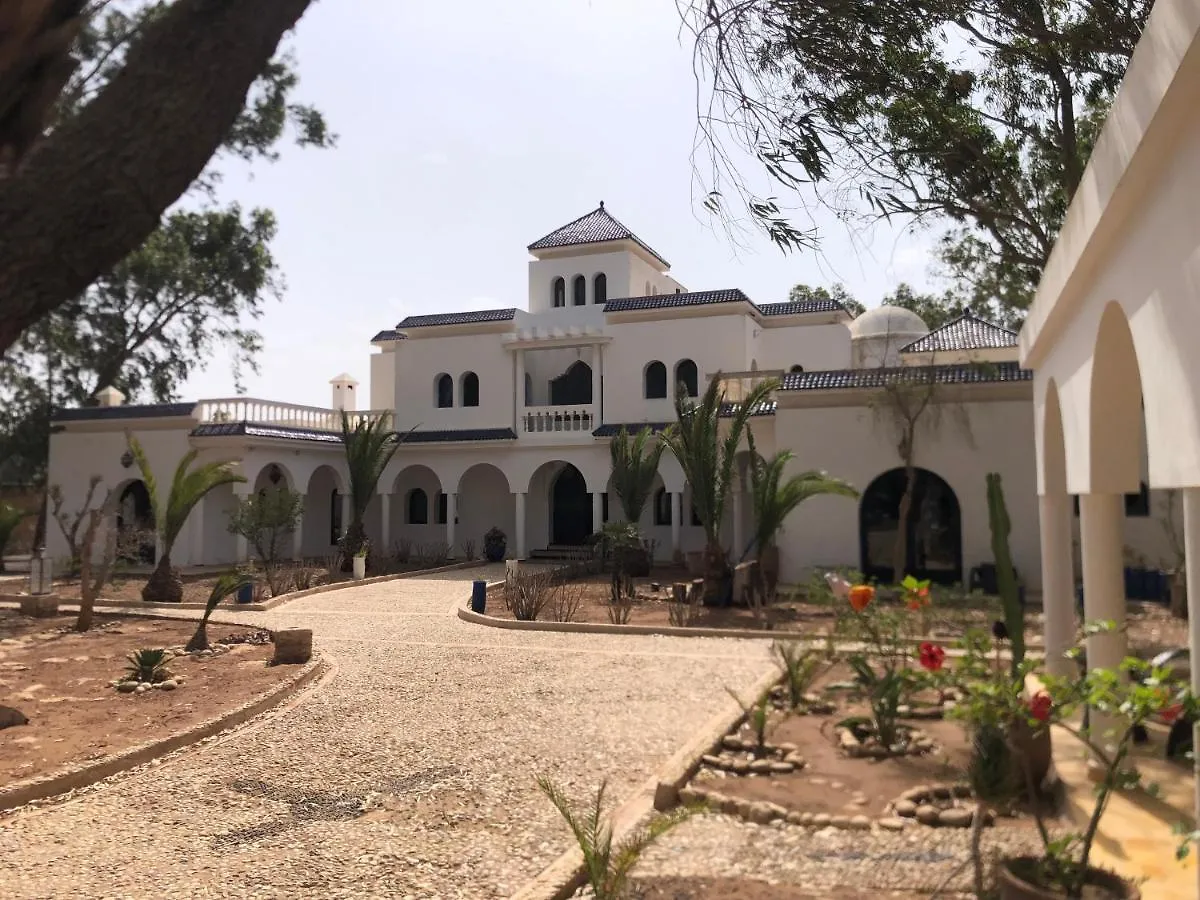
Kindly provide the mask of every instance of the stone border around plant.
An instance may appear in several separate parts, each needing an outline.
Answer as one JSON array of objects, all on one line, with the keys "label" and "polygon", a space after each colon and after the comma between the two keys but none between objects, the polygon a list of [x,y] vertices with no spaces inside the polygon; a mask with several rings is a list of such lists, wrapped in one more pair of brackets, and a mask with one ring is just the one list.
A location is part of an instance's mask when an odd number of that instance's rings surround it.
[{"label": "stone border around plant", "polygon": [[333,665],[324,655],[314,654],[314,658],[286,680],[237,707],[179,733],[138,745],[98,761],[69,768],[47,775],[18,782],[0,790],[0,812],[8,811],[38,800],[42,800],[80,789],[240,725],[279,706],[323,674],[333,670]]},{"label": "stone border around plant", "polygon": [[[726,735],[744,719],[746,713],[736,701],[730,700],[718,714],[703,725],[699,732],[671,757],[658,771],[639,787],[633,796],[611,813],[610,822],[615,840],[619,841],[653,811],[664,811],[676,805],[685,786],[701,765],[703,756],[720,745]],[[571,847],[535,877],[512,895],[512,900],[568,900],[585,882],[582,855],[576,847]],[[753,696],[758,696],[780,680],[780,672],[773,670],[760,677],[751,689]]]}]

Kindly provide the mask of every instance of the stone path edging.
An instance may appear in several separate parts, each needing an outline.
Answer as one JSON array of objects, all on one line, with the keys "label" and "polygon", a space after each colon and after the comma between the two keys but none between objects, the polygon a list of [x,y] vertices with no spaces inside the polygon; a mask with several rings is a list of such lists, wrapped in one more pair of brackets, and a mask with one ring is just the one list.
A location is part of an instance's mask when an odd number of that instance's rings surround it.
[{"label": "stone path edging", "polygon": [[[721,742],[725,735],[740,723],[746,714],[743,708],[732,698],[722,710],[707,723],[624,803],[611,814],[609,823],[617,843],[655,810],[664,811],[677,804],[680,790],[699,768],[702,757]],[[513,894],[511,900],[568,900],[585,882],[582,854],[577,847],[570,847],[533,880]],[[751,696],[758,696],[781,679],[780,672],[773,670],[759,678],[752,689]],[[556,623],[520,623],[525,624],[560,624]]]},{"label": "stone path edging", "polygon": [[94,763],[64,770],[44,776],[19,782],[0,790],[0,812],[82,788],[242,724],[280,705],[332,667],[324,655],[314,655],[313,659],[291,677],[238,707],[174,735],[141,744]]}]

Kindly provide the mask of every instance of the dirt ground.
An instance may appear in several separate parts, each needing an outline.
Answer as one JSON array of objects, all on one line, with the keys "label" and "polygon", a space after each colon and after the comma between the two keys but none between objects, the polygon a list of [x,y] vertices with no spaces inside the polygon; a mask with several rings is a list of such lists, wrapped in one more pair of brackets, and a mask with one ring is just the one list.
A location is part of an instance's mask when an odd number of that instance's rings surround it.
[{"label": "dirt ground", "polygon": [[[148,574],[119,574],[101,592],[101,598],[107,600],[141,600],[142,591],[148,579]],[[182,575],[183,589],[183,603],[206,603],[217,580],[224,572],[212,571],[208,572]],[[78,579],[55,579],[55,590],[64,602],[77,602],[80,598]],[[350,573],[339,573],[335,576],[334,581],[350,580]],[[233,603],[232,599],[223,602]]]},{"label": "dirt ground", "polygon": [[[186,675],[186,682],[173,692],[155,690],[142,694],[120,694],[108,683],[124,674],[126,654],[140,648],[179,646],[187,642],[195,628],[195,622],[97,616],[97,628],[81,635],[72,631],[74,616],[36,620],[20,616],[13,610],[0,610],[0,702],[18,708],[30,722],[0,730],[0,786],[52,772],[76,763],[98,759],[150,740],[179,732],[237,706],[266,691],[295,672],[294,666],[268,667],[273,645],[234,644],[230,652],[205,659],[179,658],[168,665],[173,673]],[[211,643],[248,631],[244,627],[208,625]]]},{"label": "dirt ground", "polygon": [[[1187,621],[1173,618],[1165,605],[1138,601],[1128,601],[1128,635],[1131,649],[1147,657],[1163,650],[1188,645]],[[767,620],[771,630],[821,635],[829,633],[836,621],[835,609],[825,603],[807,603],[798,590],[782,596],[768,611]],[[628,624],[669,626],[669,601],[672,583],[691,580],[683,568],[661,567],[654,570],[649,578],[634,579],[638,598],[631,613]],[[930,637],[943,640],[957,639],[970,627],[989,628],[1001,615],[998,598],[981,596],[969,605],[933,606]],[[582,603],[572,620],[579,622],[608,623],[609,619],[610,580],[607,574],[587,576],[574,583],[583,585]],[[702,607],[695,623],[696,627],[759,630],[763,627],[747,607]],[[1041,606],[1032,606],[1026,612],[1026,636],[1035,643],[1040,643],[1043,630]],[[500,591],[489,593],[488,614],[511,619],[511,614],[504,606]],[[548,609],[541,618],[552,618]]]},{"label": "dirt ground", "polygon": [[774,885],[754,879],[658,877],[634,880],[632,895],[640,900],[922,900],[929,896],[922,894],[871,891],[867,892],[840,889],[833,892],[812,893],[791,885]]}]

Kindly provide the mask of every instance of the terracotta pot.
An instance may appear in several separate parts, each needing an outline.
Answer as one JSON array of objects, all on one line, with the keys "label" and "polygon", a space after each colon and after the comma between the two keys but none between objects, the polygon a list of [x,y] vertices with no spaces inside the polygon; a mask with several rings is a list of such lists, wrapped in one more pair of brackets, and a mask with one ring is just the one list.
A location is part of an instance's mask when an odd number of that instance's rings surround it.
[{"label": "terracotta pot", "polygon": [[[1000,861],[996,868],[996,879],[1000,900],[1066,900],[1065,894],[1031,884],[1013,872],[1014,868],[1023,874],[1033,871],[1038,861],[1036,857],[1019,857]],[[1094,900],[1141,900],[1140,891],[1132,884],[1114,873],[1098,869],[1088,869],[1087,885],[1104,891]]]},{"label": "terracotta pot", "polygon": [[1052,759],[1052,746],[1050,730],[1044,727],[1034,730],[1023,718],[1012,722],[1008,729],[1008,742],[1018,768],[1017,775],[1022,795],[1025,791],[1025,773],[1027,768],[1035,788],[1040,788],[1050,770]]}]

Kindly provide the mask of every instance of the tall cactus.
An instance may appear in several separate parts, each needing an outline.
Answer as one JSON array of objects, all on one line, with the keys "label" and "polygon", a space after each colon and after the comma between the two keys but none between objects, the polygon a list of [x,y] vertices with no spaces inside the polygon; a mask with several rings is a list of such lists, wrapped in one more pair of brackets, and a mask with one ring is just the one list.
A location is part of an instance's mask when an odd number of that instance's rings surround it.
[{"label": "tall cactus", "polygon": [[1008,542],[1011,527],[1004,498],[1000,474],[990,472],[986,477],[988,506],[992,548],[997,578],[997,589],[1001,600],[1006,628],[1011,646],[1011,669],[1013,677],[1017,676],[1019,667],[1025,655],[1024,616],[1015,572],[1013,568]]}]

